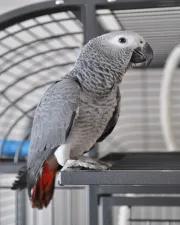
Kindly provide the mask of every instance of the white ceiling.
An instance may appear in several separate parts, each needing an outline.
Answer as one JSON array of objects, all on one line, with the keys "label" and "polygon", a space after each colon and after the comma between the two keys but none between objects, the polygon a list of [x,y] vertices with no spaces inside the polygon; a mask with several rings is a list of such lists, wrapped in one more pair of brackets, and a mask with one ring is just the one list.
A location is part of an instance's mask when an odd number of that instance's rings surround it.
[{"label": "white ceiling", "polygon": [[[0,0],[0,14],[2,14],[9,11],[14,9],[17,8],[21,7],[25,5],[32,4],[38,2],[42,2],[43,0],[13,0],[14,1],[10,0]],[[45,1],[46,1],[48,0],[44,0]]]}]

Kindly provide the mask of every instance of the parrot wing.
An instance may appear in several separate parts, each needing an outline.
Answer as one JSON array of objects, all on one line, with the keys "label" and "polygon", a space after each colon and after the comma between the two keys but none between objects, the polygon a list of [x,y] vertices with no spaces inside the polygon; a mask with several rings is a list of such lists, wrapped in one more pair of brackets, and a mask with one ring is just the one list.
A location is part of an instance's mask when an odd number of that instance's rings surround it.
[{"label": "parrot wing", "polygon": [[117,94],[116,98],[117,100],[117,104],[114,111],[112,116],[107,125],[102,135],[101,136],[97,141],[98,142],[102,142],[113,130],[118,120],[120,112],[120,103],[121,97],[119,87],[119,85],[117,89]]},{"label": "parrot wing", "polygon": [[[53,154],[57,147],[65,143],[66,138],[68,135],[74,120],[78,106],[81,88],[77,81],[70,78],[65,78],[60,81],[55,82],[46,92],[43,97],[41,101],[37,107],[35,112],[31,134],[31,144],[27,162],[28,176],[30,178],[29,183],[32,178],[30,186],[31,186],[37,181],[33,180],[39,175],[40,169],[44,162],[49,156]],[[28,170],[32,168],[32,170]]]},{"label": "parrot wing", "polygon": [[[46,92],[43,97],[41,101],[37,107],[35,112],[31,134],[31,143],[30,150],[28,156],[27,163],[27,167],[21,168],[18,174],[18,180],[15,181],[11,189],[22,189],[28,186],[28,194],[32,202],[32,206],[40,209],[47,206],[52,198],[54,190],[54,185],[55,181],[56,173],[58,169],[59,165],[53,158],[53,154],[56,149],[61,145],[65,143],[66,138],[70,132],[78,107],[79,99],[81,88],[78,82],[74,79],[65,77],[60,81],[55,82]],[[53,167],[50,167],[52,163]]]}]

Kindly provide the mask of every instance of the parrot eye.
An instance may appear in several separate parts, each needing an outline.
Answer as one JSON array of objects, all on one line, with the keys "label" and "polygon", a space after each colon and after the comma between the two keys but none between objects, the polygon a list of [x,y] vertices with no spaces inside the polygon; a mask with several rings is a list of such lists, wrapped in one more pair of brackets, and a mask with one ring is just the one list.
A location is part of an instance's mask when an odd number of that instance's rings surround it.
[{"label": "parrot eye", "polygon": [[122,37],[120,39],[119,37],[119,42],[122,43],[126,43],[127,39],[126,41],[126,38]]}]

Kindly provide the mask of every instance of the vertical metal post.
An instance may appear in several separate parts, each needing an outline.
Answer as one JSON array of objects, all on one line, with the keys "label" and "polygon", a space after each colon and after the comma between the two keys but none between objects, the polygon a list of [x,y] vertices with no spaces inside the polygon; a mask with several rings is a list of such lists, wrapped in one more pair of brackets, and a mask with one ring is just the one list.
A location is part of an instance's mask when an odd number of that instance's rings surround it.
[{"label": "vertical metal post", "polygon": [[26,225],[26,195],[25,190],[21,190],[23,191],[18,192],[20,191],[16,191],[16,225]]},{"label": "vertical metal post", "polygon": [[18,211],[19,206],[18,203],[19,205],[18,196],[18,191],[16,191],[15,194],[15,206],[16,204],[15,213],[15,220],[16,220],[15,224],[18,225],[18,213],[19,209]]},{"label": "vertical metal post", "polygon": [[102,218],[101,223],[103,225],[109,225],[113,224],[112,211],[113,207],[112,209],[112,198],[107,196],[103,197],[102,196],[100,200],[101,206],[101,220]]},{"label": "vertical metal post", "polygon": [[37,223],[37,213],[36,209],[33,209],[33,225],[36,225]]},{"label": "vertical metal post", "polygon": [[22,190],[21,191],[21,217],[22,225],[26,225],[26,189]]},{"label": "vertical metal post", "polygon": [[66,225],[72,225],[73,224],[72,219],[72,190],[66,190],[67,196],[67,214],[69,215],[68,218],[68,224]]},{"label": "vertical metal post", "polygon": [[87,207],[87,224],[90,225],[98,225],[98,195],[97,197],[98,186],[94,185],[88,185],[90,186],[86,186],[86,191]]},{"label": "vertical metal post", "polygon": [[50,213],[51,217],[51,225],[55,225],[55,219],[54,206],[55,202],[54,204],[54,197],[51,202],[51,209]]},{"label": "vertical metal post", "polygon": [[90,1],[89,2],[83,5],[82,6],[81,11],[82,9],[82,22],[84,26],[84,43],[86,43],[90,40],[98,35],[98,29],[96,17],[96,7],[94,3]]}]

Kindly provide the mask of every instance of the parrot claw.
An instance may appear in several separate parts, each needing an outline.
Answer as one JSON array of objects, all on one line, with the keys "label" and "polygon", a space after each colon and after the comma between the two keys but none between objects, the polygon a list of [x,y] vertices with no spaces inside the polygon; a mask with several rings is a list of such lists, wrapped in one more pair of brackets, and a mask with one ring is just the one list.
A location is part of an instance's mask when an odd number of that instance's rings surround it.
[{"label": "parrot claw", "polygon": [[86,162],[93,163],[91,164],[103,165],[109,168],[112,167],[112,163],[108,162],[102,161],[98,159],[91,158],[87,156],[81,156],[79,157],[78,158],[78,159]]},{"label": "parrot claw", "polygon": [[84,156],[79,157],[77,160],[71,159],[67,160],[64,166],[61,170],[62,171],[64,171],[68,169],[69,168],[77,168],[77,167],[90,169],[95,170],[107,170],[113,165],[110,163],[102,162],[102,161],[95,159]]}]

